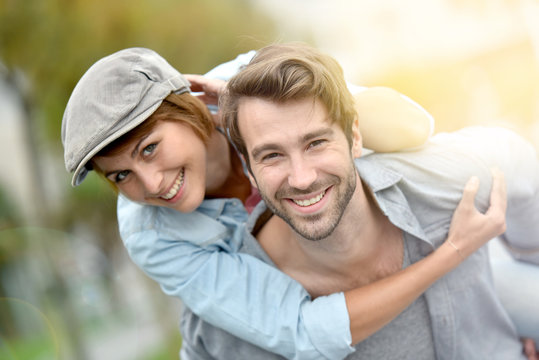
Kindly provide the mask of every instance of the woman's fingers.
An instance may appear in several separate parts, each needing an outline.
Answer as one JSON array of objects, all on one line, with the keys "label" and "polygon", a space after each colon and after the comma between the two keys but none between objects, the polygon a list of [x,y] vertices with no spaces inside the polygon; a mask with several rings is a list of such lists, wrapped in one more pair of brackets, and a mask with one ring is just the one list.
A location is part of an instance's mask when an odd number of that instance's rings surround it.
[{"label": "woman's fingers", "polygon": [[219,95],[226,85],[225,81],[218,79],[213,79],[207,78],[201,75],[191,74],[186,74],[185,77],[190,83],[191,85],[190,87],[192,92],[203,92],[206,99],[210,99],[216,103]]},{"label": "woman's fingers", "polygon": [[474,200],[475,202],[475,197],[479,188],[479,184],[480,182],[478,177],[472,176],[467,182],[464,188],[462,198],[458,206],[459,207],[467,209],[475,209]]},{"label": "woman's fingers", "polygon": [[498,233],[500,234],[506,231],[506,217],[507,199],[504,175],[499,169],[493,168],[491,171],[493,179],[490,200],[490,204],[489,208],[485,214],[489,219],[490,222],[495,226]]},{"label": "woman's fingers", "polygon": [[505,184],[504,174],[497,168],[493,168],[491,171],[493,179],[491,194],[490,199],[490,206],[488,212],[492,209],[497,209],[501,210],[503,214],[505,214],[507,205],[506,185]]},{"label": "woman's fingers", "polygon": [[456,245],[467,255],[476,250],[490,239],[503,233],[506,229],[505,214],[507,202],[504,177],[500,170],[494,169],[492,173],[493,178],[490,199],[490,205],[486,213],[481,213],[475,206],[475,200],[480,184],[478,177],[472,176],[468,181],[464,187],[461,200],[456,209],[453,216],[449,231],[449,236]]},{"label": "woman's fingers", "polygon": [[204,81],[204,77],[200,75],[192,74],[184,74],[184,77],[189,81],[191,85],[190,84],[191,91],[195,92],[199,92],[203,91]]}]

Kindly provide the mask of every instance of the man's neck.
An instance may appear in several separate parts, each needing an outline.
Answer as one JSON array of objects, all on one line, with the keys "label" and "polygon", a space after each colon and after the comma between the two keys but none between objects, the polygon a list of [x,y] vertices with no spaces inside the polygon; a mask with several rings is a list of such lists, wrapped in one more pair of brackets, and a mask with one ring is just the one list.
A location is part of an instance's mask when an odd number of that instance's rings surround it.
[{"label": "man's neck", "polygon": [[401,231],[389,222],[377,205],[370,191],[358,181],[358,185],[339,224],[332,234],[325,239],[314,241],[303,238],[279,217],[273,216],[257,234],[257,238],[270,257],[279,268],[297,280],[314,296],[324,295],[337,291],[341,291],[364,285],[389,275],[401,269],[403,248]]}]

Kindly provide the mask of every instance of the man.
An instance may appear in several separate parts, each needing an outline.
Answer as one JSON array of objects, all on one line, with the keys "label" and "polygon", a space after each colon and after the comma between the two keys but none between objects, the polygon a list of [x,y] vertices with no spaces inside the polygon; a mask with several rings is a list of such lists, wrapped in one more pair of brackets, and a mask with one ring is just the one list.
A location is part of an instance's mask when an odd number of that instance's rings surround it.
[{"label": "man", "polygon": [[[464,184],[471,175],[478,175],[483,185],[477,197],[477,207],[484,211],[488,206],[489,168],[497,166],[506,174],[508,186],[507,230],[504,237],[516,249],[528,249],[539,246],[538,197],[539,169],[533,148],[512,133],[501,129],[471,128],[456,133],[436,136],[425,148],[404,154],[372,154],[356,160],[361,154],[361,138],[349,93],[346,89],[340,68],[334,60],[307,47],[295,46],[271,46],[258,52],[254,60],[237,76],[230,81],[227,95],[222,108],[232,140],[244,157],[251,176],[271,213],[262,204],[254,211],[249,230],[259,239],[247,238],[242,250],[275,265],[298,281],[314,296],[350,289],[380,280],[425,257],[444,241]],[[495,294],[490,273],[487,250],[483,248],[469,257],[461,266],[440,280],[398,317],[375,334],[356,345],[356,351],[348,359],[523,359],[522,346],[511,322]],[[187,311],[182,322],[185,349],[201,358],[242,359],[278,358],[200,321]],[[539,263],[538,255],[531,255],[525,259]],[[455,252],[467,252],[466,247],[455,247]]]}]

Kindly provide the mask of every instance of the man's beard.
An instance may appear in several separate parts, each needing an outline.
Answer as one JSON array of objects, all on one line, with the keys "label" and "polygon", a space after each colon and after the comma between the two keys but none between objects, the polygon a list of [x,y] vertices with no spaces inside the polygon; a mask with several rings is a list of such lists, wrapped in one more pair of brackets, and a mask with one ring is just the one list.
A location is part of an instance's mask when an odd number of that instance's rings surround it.
[{"label": "man's beard", "polygon": [[[317,183],[313,184],[308,190],[289,189],[281,189],[276,192],[274,201],[270,201],[262,191],[260,193],[266,204],[273,213],[281,218],[297,233],[307,240],[316,241],[324,239],[331,235],[340,222],[348,204],[354,193],[356,186],[356,173],[354,164],[352,163],[353,170],[349,172],[348,178],[343,179],[336,176],[331,176],[325,183],[330,183],[333,187],[332,191],[335,198],[333,206],[322,213],[307,215],[300,215],[296,214],[292,215],[287,212],[285,207],[278,207],[279,199],[315,192],[328,187]],[[282,195],[286,192],[286,196]],[[326,223],[322,223],[325,219]]]}]

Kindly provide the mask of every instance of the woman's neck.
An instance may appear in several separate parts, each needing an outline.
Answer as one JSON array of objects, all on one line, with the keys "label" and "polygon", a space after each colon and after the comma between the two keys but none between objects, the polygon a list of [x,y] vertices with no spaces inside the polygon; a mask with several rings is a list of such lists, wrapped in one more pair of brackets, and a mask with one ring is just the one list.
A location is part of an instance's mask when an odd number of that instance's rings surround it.
[{"label": "woman's neck", "polygon": [[224,135],[218,131],[214,131],[208,143],[208,150],[206,182],[206,198],[239,198],[244,204],[251,192],[251,186],[248,178],[244,173],[242,163],[234,148],[230,144]]}]

